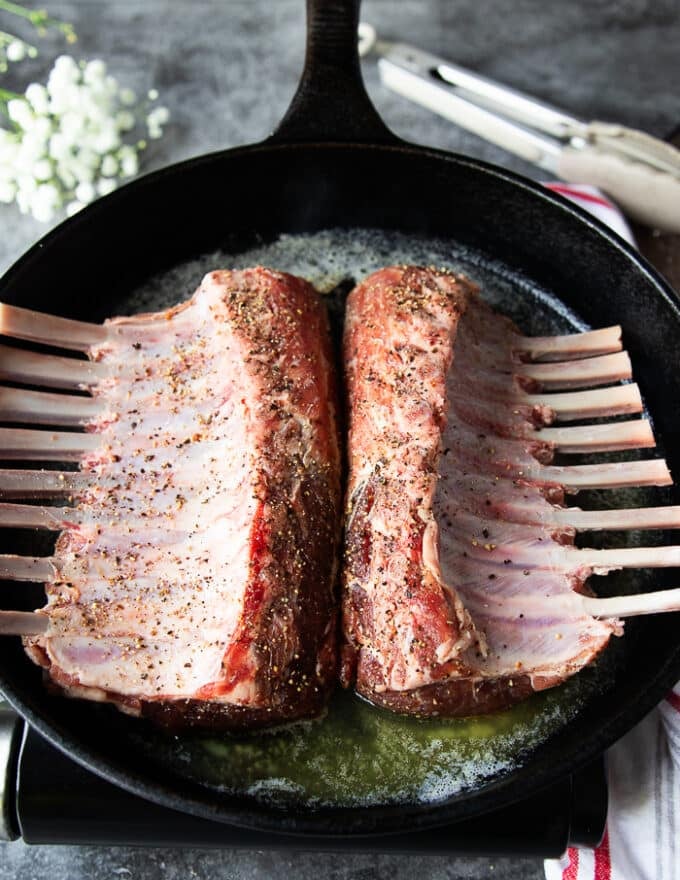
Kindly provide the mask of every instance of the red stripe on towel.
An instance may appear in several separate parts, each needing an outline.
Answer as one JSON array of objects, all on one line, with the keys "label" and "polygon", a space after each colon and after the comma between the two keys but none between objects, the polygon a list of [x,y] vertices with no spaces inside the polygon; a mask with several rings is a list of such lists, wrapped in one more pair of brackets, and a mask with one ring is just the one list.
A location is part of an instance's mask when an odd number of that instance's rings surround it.
[{"label": "red stripe on towel", "polygon": [[577,190],[565,185],[551,183],[546,185],[546,187],[558,193],[571,196],[571,197],[603,206],[615,210],[613,204],[604,198],[593,194]]},{"label": "red stripe on towel", "polygon": [[595,880],[611,880],[611,864],[608,833],[606,826],[603,839],[601,843],[595,850],[594,856],[595,862],[595,867],[594,876]]},{"label": "red stripe on towel", "polygon": [[562,873],[562,880],[578,880],[579,854],[577,849],[571,846],[567,851],[569,859],[569,864]]},{"label": "red stripe on towel", "polygon": [[677,711],[680,712],[680,694],[676,694],[674,691],[670,691],[665,698],[668,703]]}]

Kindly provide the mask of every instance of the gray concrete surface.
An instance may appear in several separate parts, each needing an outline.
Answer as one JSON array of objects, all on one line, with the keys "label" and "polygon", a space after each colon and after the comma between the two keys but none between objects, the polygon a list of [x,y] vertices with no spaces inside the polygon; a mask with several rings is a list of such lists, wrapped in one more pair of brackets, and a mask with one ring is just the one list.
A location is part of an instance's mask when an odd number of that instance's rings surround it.
[{"label": "gray concrete surface", "polygon": [[[674,0],[573,0],[569,3],[547,3],[543,0],[365,0],[363,14],[387,38],[403,38],[551,101],[576,114],[630,124],[662,136],[680,124],[680,5]],[[173,116],[165,138],[150,147],[145,168],[149,170],[199,153],[263,139],[279,121],[295,88],[303,57],[304,0],[174,0],[82,0],[78,2],[48,2],[49,11],[73,22],[80,39],[73,52],[82,58],[102,57],[119,80],[141,92],[155,85]],[[544,876],[538,859],[510,859],[327,855],[195,850],[138,850],[127,848],[28,847],[17,842],[0,846],[0,880],[28,880],[48,876],[53,880],[140,880],[204,878],[322,877],[334,880],[485,878],[532,880]],[[540,173],[428,113],[381,89],[373,61],[364,63],[369,92],[392,130],[411,140],[471,154],[537,177]],[[0,206],[0,272],[47,230],[7,206]],[[17,68],[23,76],[4,80],[8,87],[26,85],[26,72],[42,78],[62,46],[57,38],[46,39],[41,58]]]},{"label": "gray concrete surface", "polygon": [[129,848],[51,847],[31,848],[17,842],[3,846],[0,857],[0,878],[10,880],[40,880],[48,877],[52,880],[265,880],[283,878],[287,880],[317,880],[412,880],[415,876],[422,880],[541,880],[544,875],[541,861],[534,859],[506,859],[385,856],[263,852],[243,853],[236,851],[133,849]]}]

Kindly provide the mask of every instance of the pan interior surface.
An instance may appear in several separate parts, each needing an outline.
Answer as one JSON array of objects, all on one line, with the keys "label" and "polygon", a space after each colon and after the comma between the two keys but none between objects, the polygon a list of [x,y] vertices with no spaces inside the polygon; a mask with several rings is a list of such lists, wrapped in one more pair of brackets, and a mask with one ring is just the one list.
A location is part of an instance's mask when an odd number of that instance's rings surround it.
[{"label": "pan interior surface", "polygon": [[[616,679],[616,670],[634,644],[637,626],[632,620],[623,639],[614,639],[598,661],[560,687],[537,695],[508,711],[478,718],[425,721],[402,717],[373,707],[349,694],[336,692],[324,719],[272,732],[249,736],[191,734],[173,735],[118,717],[115,723],[138,757],[153,764],[161,775],[165,766],[173,775],[221,796],[244,796],[274,809],[296,807],[350,807],[395,804],[432,804],[460,796],[524,766],[536,750],[581,713],[587,712]],[[190,295],[208,270],[262,265],[307,277],[327,298],[336,342],[340,338],[344,297],[353,284],[381,266],[409,263],[440,266],[463,272],[480,285],[485,299],[531,335],[582,330],[587,325],[552,293],[486,255],[443,239],[372,229],[329,229],[314,233],[280,235],[234,253],[222,251],[204,255],[151,278],[117,306],[126,313],[169,308]],[[593,586],[604,596],[652,588],[644,574],[627,572],[600,579]],[[584,507],[664,503],[663,493],[631,489],[614,500],[603,495],[590,506],[581,494],[577,502]],[[649,542],[649,534],[630,533],[623,537],[609,535],[607,545]],[[91,707],[108,716],[113,710]]]}]

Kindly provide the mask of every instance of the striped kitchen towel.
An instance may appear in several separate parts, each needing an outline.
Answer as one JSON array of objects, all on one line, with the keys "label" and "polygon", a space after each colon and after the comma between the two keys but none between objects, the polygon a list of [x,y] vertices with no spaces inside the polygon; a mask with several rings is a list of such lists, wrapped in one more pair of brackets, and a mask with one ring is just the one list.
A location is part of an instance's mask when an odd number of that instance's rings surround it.
[{"label": "striped kitchen towel", "polygon": [[[545,861],[546,880],[680,880],[680,824],[680,771],[680,684],[678,684],[654,711],[607,752],[607,770],[609,790],[609,811],[603,842],[595,849],[569,847],[562,859]],[[546,185],[588,210],[611,227],[630,243],[635,244],[631,232],[617,208],[598,191],[591,187],[551,183]]]},{"label": "striped kitchen towel", "polygon": [[680,820],[680,685],[676,685],[658,707],[608,751],[607,768],[609,791],[609,812],[604,839],[597,849],[569,848],[561,860],[546,860],[545,867],[546,880],[680,880],[680,839],[676,822]]}]

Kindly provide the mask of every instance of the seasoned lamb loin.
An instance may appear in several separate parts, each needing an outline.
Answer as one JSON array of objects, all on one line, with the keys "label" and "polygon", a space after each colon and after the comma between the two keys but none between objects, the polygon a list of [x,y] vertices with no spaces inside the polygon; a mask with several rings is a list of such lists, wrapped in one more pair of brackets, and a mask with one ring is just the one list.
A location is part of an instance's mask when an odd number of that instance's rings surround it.
[{"label": "seasoned lamb loin", "polygon": [[[426,716],[479,714],[504,708],[542,689],[558,684],[590,662],[622,628],[615,609],[599,614],[607,600],[586,599],[588,575],[626,566],[678,565],[678,548],[611,551],[578,550],[573,545],[576,528],[597,528],[597,515],[560,507],[565,492],[586,485],[667,484],[670,478],[662,461],[554,467],[554,451],[587,451],[650,445],[651,431],[644,420],[592,426],[546,428],[557,420],[640,412],[641,406],[636,386],[568,394],[539,395],[540,376],[559,388],[560,376],[550,365],[522,366],[536,355],[545,360],[593,355],[591,369],[567,369],[563,387],[581,387],[589,373],[594,384],[604,384],[622,363],[603,362],[620,343],[610,330],[550,339],[522,337],[515,326],[486,306],[469,280],[446,271],[413,267],[394,267],[374,273],[349,295],[344,340],[349,425],[349,471],[343,588],[342,682],[372,702],[397,711]],[[642,511],[602,513],[602,528],[652,527],[649,522],[679,521],[677,508],[666,518],[658,510],[646,520]]]},{"label": "seasoned lamb loin", "polygon": [[384,692],[409,692],[436,678],[467,674],[466,651],[483,649],[483,641],[452,583],[444,583],[438,560],[438,528],[432,510],[446,409],[445,376],[452,362],[455,331],[474,287],[455,275],[416,268],[390,268],[376,272],[351,292],[347,305],[344,353],[349,404],[349,480],[347,490],[343,612],[345,640],[341,676],[345,686],[355,678],[358,692],[366,696]]},{"label": "seasoned lamb loin", "polygon": [[29,655],[44,668],[52,683],[68,695],[106,701],[166,725],[251,728],[316,716],[321,712],[336,676],[336,600],[334,589],[340,510],[340,460],[336,418],[336,393],[326,315],[315,289],[302,279],[261,268],[238,271],[215,271],[206,276],[191,300],[166,312],[107,321],[103,339],[88,350],[100,377],[92,389],[98,411],[84,434],[79,481],[73,480],[76,505],[58,540],[43,614],[49,618],[45,633],[24,639]]}]

